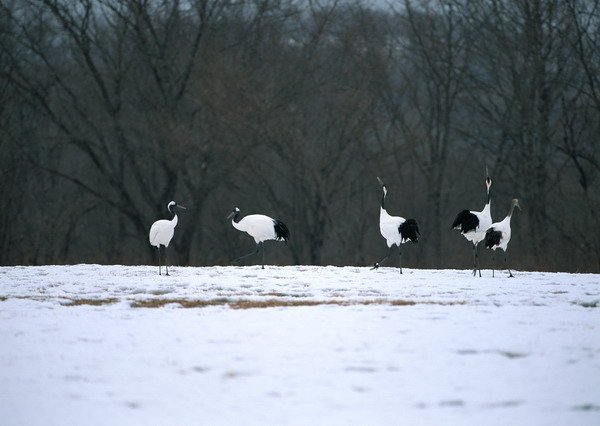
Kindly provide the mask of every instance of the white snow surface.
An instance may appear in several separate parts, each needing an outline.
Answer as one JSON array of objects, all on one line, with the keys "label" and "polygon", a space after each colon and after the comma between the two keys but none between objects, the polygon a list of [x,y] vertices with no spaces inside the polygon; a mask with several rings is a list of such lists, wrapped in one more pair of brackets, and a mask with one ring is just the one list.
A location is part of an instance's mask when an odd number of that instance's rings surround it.
[{"label": "white snow surface", "polygon": [[600,275],[514,271],[516,278],[507,278],[505,272],[484,271],[484,278],[474,278],[469,270],[423,270],[387,268],[294,266],[286,267],[171,267],[171,276],[158,276],[156,266],[76,266],[0,267],[0,423],[4,425],[238,425],[600,425]]}]

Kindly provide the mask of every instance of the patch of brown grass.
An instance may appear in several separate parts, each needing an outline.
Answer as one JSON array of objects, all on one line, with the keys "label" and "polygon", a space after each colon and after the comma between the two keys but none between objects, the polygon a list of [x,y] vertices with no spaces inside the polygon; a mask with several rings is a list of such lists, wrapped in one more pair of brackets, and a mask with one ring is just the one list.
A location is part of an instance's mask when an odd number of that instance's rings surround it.
[{"label": "patch of brown grass", "polygon": [[228,305],[233,309],[251,309],[260,308],[283,307],[314,306],[328,304],[337,304],[333,301],[299,300],[285,300],[269,299],[267,300],[238,300],[229,302]]},{"label": "patch of brown grass", "polygon": [[430,301],[418,302],[421,304],[439,305],[444,306],[462,305],[466,305],[468,302],[464,300],[460,300],[462,301]]},{"label": "patch of brown grass", "polygon": [[159,308],[171,304],[178,304],[183,308],[202,308],[212,306],[222,306],[226,305],[233,309],[259,309],[264,308],[287,307],[317,306],[322,305],[353,306],[380,305],[403,306],[412,306],[418,304],[433,304],[446,305],[465,304],[465,301],[447,302],[440,302],[430,301],[418,302],[410,300],[395,299],[391,300],[383,299],[350,300],[286,300],[272,298],[264,300],[236,299],[219,298],[203,300],[191,300],[180,298],[171,298],[163,299],[157,298],[155,299],[138,300],[132,302],[130,307],[137,308]]},{"label": "patch of brown grass", "polygon": [[390,305],[395,306],[409,306],[416,305],[416,302],[414,301],[398,299],[396,300],[392,300],[388,302]]},{"label": "patch of brown grass", "polygon": [[261,293],[262,296],[282,297],[287,297],[292,295],[280,292],[272,291],[271,292]]},{"label": "patch of brown grass", "polygon": [[105,298],[103,299],[72,299],[65,303],[62,303],[63,306],[80,306],[85,305],[98,306],[112,304],[118,302],[118,298]]},{"label": "patch of brown grass", "polygon": [[156,299],[138,300],[131,303],[131,307],[138,308],[159,308],[171,304],[178,304],[185,308],[201,308],[211,306],[219,306],[228,304],[229,300],[225,298],[220,298],[205,300],[191,300],[179,298],[177,299],[173,298],[161,299]]}]

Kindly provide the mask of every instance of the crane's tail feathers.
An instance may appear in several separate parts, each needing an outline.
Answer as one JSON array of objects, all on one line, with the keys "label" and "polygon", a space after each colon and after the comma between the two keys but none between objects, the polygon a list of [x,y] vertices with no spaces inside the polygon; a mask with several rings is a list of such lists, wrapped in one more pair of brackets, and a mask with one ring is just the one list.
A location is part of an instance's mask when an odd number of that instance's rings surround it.
[{"label": "crane's tail feathers", "polygon": [[472,213],[468,210],[462,210],[457,216],[451,226],[452,229],[460,229],[461,233],[466,233],[470,231],[474,231],[479,224],[479,219]]},{"label": "crane's tail feathers", "polygon": [[413,219],[408,219],[402,223],[398,228],[402,238],[402,241],[409,240],[417,244],[420,233],[417,221]]},{"label": "crane's tail feathers", "polygon": [[283,240],[285,242],[286,246],[290,236],[290,233],[286,225],[282,222],[276,219],[274,219],[274,227],[276,235],[276,240],[280,240],[279,241]]},{"label": "crane's tail feathers", "polygon": [[486,231],[486,233],[484,242],[486,248],[491,249],[499,245],[501,240],[502,234],[501,232],[494,229],[495,228],[491,228]]}]

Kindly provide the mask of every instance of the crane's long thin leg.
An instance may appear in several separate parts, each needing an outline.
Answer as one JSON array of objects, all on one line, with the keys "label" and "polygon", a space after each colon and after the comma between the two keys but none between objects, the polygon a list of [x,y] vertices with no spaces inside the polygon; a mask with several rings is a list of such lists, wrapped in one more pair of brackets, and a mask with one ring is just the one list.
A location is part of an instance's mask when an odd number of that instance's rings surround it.
[{"label": "crane's long thin leg", "polygon": [[391,253],[391,247],[392,246],[388,247],[388,251],[385,257],[378,262],[374,264],[373,268],[370,269],[377,269],[382,263],[388,259]]},{"label": "crane's long thin leg", "polygon": [[232,261],[234,263],[239,261],[243,259],[256,254],[259,252],[261,243],[258,243],[255,251],[252,252],[237,258]]},{"label": "crane's long thin leg", "polygon": [[504,255],[505,265],[509,273],[509,277],[514,277],[511,272],[508,266],[507,259],[507,254],[505,250]]},{"label": "crane's long thin leg", "polygon": [[169,276],[168,270],[167,255],[167,249],[165,246],[164,253],[164,259],[166,271],[166,275]]},{"label": "crane's long thin leg", "polygon": [[262,269],[264,269],[264,265],[265,261],[264,263],[265,255],[265,245],[263,244],[261,244],[262,248]]},{"label": "crane's long thin leg", "polygon": [[160,250],[160,245],[157,246],[158,252],[158,261],[159,271],[159,275],[161,275],[161,267]]},{"label": "crane's long thin leg", "polygon": [[473,259],[474,265],[473,272],[473,276],[476,276],[477,262],[477,252],[476,248],[477,248],[476,244],[473,244]]},{"label": "crane's long thin leg", "polygon": [[400,272],[402,275],[402,257],[401,246],[399,246],[399,258]]},{"label": "crane's long thin leg", "polygon": [[479,275],[480,278],[481,276],[481,271],[479,261],[479,259],[478,248],[476,244],[475,256],[476,260],[476,264]]},{"label": "crane's long thin leg", "polygon": [[494,276],[495,270],[495,264],[496,256],[496,252],[495,249],[492,255],[492,262],[493,268],[492,270],[493,274],[493,278],[495,275]]}]

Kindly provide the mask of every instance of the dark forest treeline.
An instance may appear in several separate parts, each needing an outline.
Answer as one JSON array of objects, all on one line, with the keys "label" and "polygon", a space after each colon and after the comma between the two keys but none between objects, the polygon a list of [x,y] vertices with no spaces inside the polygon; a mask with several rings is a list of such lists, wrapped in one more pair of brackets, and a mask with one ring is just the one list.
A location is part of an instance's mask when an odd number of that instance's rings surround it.
[{"label": "dark forest treeline", "polygon": [[[154,254],[146,238],[152,221],[168,216],[165,205],[173,199],[189,208],[181,215],[169,256],[173,263],[185,265],[225,264],[254,245],[251,238],[234,230],[224,217],[237,205],[244,213],[264,213],[284,220],[291,230],[290,246],[268,246],[268,260],[283,264],[370,265],[387,250],[378,228],[380,189],[375,176],[381,176],[388,185],[389,213],[418,219],[422,235],[419,243],[403,249],[405,267],[471,267],[470,244],[449,226],[461,209],[482,210],[485,200],[485,165],[492,176],[492,219],[503,219],[513,198],[519,198],[524,211],[515,213],[509,254],[516,269],[600,271],[600,148],[600,1],[581,0],[484,0],[406,1],[375,9],[360,1],[260,0],[0,0],[0,264],[97,263],[152,263]],[[490,265],[487,252],[481,266]]]}]

